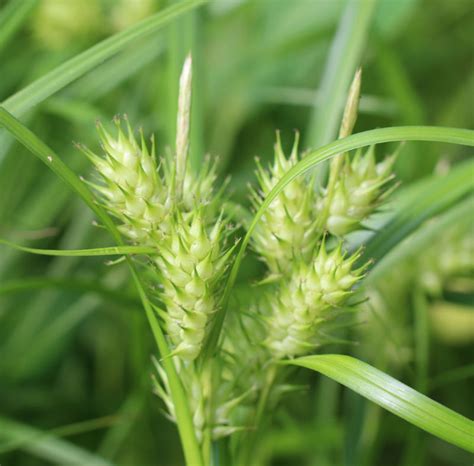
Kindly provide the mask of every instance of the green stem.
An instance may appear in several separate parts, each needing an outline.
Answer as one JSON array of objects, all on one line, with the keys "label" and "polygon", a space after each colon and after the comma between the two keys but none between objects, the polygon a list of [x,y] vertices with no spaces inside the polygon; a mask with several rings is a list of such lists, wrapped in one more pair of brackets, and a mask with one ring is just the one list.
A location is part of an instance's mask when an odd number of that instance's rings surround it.
[{"label": "green stem", "polygon": [[176,415],[176,421],[183,449],[187,466],[205,466],[195,433],[194,426],[186,395],[173,363],[167,343],[163,333],[159,325],[153,310],[146,296],[137,273],[131,265],[131,272],[143,303],[145,309],[148,322],[151,328],[157,345],[162,358],[162,363],[167,375]]}]

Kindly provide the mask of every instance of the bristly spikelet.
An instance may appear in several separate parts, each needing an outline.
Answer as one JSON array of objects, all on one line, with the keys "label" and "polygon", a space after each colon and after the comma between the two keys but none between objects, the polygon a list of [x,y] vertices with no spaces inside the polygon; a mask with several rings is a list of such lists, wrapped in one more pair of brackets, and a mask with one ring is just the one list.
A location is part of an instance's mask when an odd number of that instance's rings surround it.
[{"label": "bristly spikelet", "polygon": [[97,127],[105,157],[100,157],[81,145],[80,148],[94,164],[102,180],[102,184],[93,184],[94,188],[101,193],[106,208],[117,218],[122,222],[119,228],[122,233],[131,240],[136,243],[154,246],[160,241],[168,228],[165,220],[171,209],[172,199],[166,185],[166,179],[161,179],[154,153],[154,142],[149,152],[141,132],[141,144],[138,145],[127,119],[126,123],[128,134],[123,133],[120,120],[116,117],[117,135],[115,139],[99,122]]},{"label": "bristly spikelet", "polygon": [[[300,177],[288,184],[280,194],[273,201],[262,216],[253,236],[253,248],[266,262],[271,272],[277,274],[288,269],[292,262],[300,258],[307,258],[311,253],[319,237],[319,232],[316,227],[315,202],[315,195],[314,190],[309,188],[307,181]],[[251,193],[253,205],[256,212],[270,191],[289,169],[298,162],[298,133],[296,137],[290,157],[286,158],[282,148],[279,133],[277,133],[273,166],[268,171],[258,165],[257,173],[259,184],[259,189]]]},{"label": "bristly spikelet", "polygon": [[154,142],[149,152],[141,134],[141,146],[137,142],[126,118],[127,134],[123,132],[120,120],[116,118],[117,134],[115,138],[99,123],[98,130],[105,156],[101,158],[85,147],[79,146],[94,164],[102,180],[98,183],[89,183],[101,194],[104,205],[121,223],[119,230],[134,243],[154,247],[157,253],[150,256],[150,260],[161,281],[158,299],[165,305],[166,311],[162,313],[166,332],[171,341],[173,355],[177,355],[188,361],[197,358],[213,315],[217,311],[218,293],[230,251],[225,251],[224,247],[229,231],[222,218],[220,210],[221,192],[214,193],[215,167],[207,158],[197,176],[188,170],[189,124],[191,97],[191,56],[185,62],[180,81],[176,154],[169,152],[158,166],[154,152]]},{"label": "bristly spikelet", "polygon": [[388,157],[380,163],[376,163],[373,146],[363,154],[360,149],[350,161],[348,154],[345,156],[342,168],[335,184],[333,193],[326,192],[324,197],[319,203],[321,210],[327,209],[326,228],[332,235],[343,236],[361,227],[362,222],[370,216],[377,208],[387,193],[386,186],[389,181],[393,179],[392,168],[395,159],[395,155]]},{"label": "bristly spikelet", "polygon": [[268,309],[263,310],[268,326],[268,333],[265,343],[275,358],[292,357],[307,353],[318,346],[318,328],[328,317],[328,312],[333,308],[343,305],[351,293],[351,289],[356,282],[361,279],[363,268],[352,270],[352,266],[359,256],[357,253],[346,258],[340,247],[327,254],[324,242],[320,246],[319,251],[313,260],[307,263],[301,261],[297,263],[289,280],[280,282],[277,293],[268,295]]},{"label": "bristly spikelet", "polygon": [[161,276],[162,290],[159,297],[166,306],[167,312],[163,314],[166,329],[174,348],[172,352],[186,360],[194,360],[200,352],[210,322],[217,309],[219,292],[221,287],[221,279],[226,267],[228,258],[231,250],[224,251],[224,244],[227,234],[222,220],[218,220],[212,227],[208,227],[200,208],[186,218],[176,212],[174,219],[170,222],[171,230],[160,246],[160,254],[155,261]]}]

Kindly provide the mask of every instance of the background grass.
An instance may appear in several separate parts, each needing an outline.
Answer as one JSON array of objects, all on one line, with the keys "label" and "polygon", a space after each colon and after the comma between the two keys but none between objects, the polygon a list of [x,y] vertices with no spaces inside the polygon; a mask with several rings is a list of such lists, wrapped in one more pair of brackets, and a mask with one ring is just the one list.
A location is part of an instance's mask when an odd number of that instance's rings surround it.
[{"label": "background grass", "polygon": [[[360,116],[355,131],[409,124],[472,127],[472,95],[474,84],[472,37],[474,14],[470,0],[383,1],[263,0],[249,2],[220,0],[175,18],[165,27],[138,38],[94,64],[89,71],[55,93],[43,96],[34,107],[21,108],[22,118],[76,173],[87,176],[90,166],[72,144],[73,139],[97,148],[94,124],[96,117],[108,123],[116,113],[127,113],[133,123],[156,135],[159,153],[173,144],[178,76],[185,54],[192,49],[195,64],[191,153],[196,170],[206,152],[219,157],[222,179],[231,173],[232,199],[248,204],[246,183],[254,181],[253,157],[258,154],[264,162],[271,158],[275,129],[280,129],[285,147],[291,146],[295,127],[301,132],[305,148],[315,148],[335,138],[340,103],[356,66],[363,66],[363,85]],[[28,255],[0,244],[0,464],[21,465],[65,464],[73,456],[78,464],[161,465],[183,464],[175,428],[161,414],[161,404],[151,393],[149,378],[153,341],[125,265],[106,266],[102,257],[45,257]],[[306,390],[288,398],[287,406],[275,414],[275,421],[262,442],[259,460],[264,464],[351,465],[467,465],[469,455],[416,429],[320,376],[300,374],[296,382],[306,384]],[[393,306],[382,314],[379,308],[347,337],[360,344],[326,349],[356,355],[466,416],[472,417],[472,340],[446,339],[432,328],[430,317],[433,306],[460,299],[454,292],[434,300],[415,290],[407,294],[397,291],[404,280],[401,265],[388,295]],[[32,247],[54,249],[98,248],[112,244],[104,231],[92,225],[93,215],[57,178],[0,129],[0,236]],[[39,9],[43,1],[0,0],[0,100],[8,103],[18,91],[115,32],[112,27],[102,26],[52,48],[38,34]],[[402,184],[393,210],[409,207],[423,192],[436,193],[438,179],[428,179],[469,157],[469,148],[433,143],[406,143],[395,167]],[[259,263],[246,259],[239,278],[244,283],[261,272]],[[149,14],[162,10],[167,3],[155,1]],[[380,146],[377,153],[392,150],[391,146]],[[421,240],[418,255],[429,245]],[[464,303],[472,303],[471,295],[463,295]]]}]

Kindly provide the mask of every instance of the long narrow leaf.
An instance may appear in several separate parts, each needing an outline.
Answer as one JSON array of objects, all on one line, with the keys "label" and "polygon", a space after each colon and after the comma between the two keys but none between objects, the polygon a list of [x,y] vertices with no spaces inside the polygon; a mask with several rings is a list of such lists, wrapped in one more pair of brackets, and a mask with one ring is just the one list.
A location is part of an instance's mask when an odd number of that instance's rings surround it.
[{"label": "long narrow leaf", "polygon": [[3,450],[7,450],[6,445],[15,446],[20,448],[38,457],[58,465],[66,465],[113,466],[110,462],[69,442],[58,437],[49,432],[45,432],[30,426],[5,418],[0,418],[0,439],[8,443],[0,447]]},{"label": "long narrow leaf", "polygon": [[385,409],[426,431],[452,444],[474,453],[474,422],[425,396],[381,371],[357,359],[343,355],[317,355],[299,358],[285,363],[305,367],[321,373],[351,389]]},{"label": "long narrow leaf", "polygon": [[42,255],[53,256],[78,256],[85,257],[100,256],[119,255],[142,254],[152,254],[156,252],[154,248],[142,246],[130,246],[126,245],[88,249],[70,250],[62,250],[40,249],[22,246],[0,238],[0,243],[12,248],[25,252]]}]

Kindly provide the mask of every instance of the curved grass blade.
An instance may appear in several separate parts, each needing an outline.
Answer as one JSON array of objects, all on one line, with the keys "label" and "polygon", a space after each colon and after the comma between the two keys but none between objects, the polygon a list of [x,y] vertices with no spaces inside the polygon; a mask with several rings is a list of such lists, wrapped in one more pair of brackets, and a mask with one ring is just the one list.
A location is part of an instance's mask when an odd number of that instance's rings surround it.
[{"label": "curved grass blade", "polygon": [[337,140],[311,152],[288,171],[271,190],[254,216],[240,247],[230,272],[226,285],[222,302],[222,307],[218,312],[203,353],[204,358],[210,357],[218,343],[220,331],[224,321],[227,304],[245,252],[255,227],[267,208],[278,195],[292,180],[336,155],[362,147],[381,143],[405,141],[428,141],[450,143],[470,146],[474,146],[474,131],[465,129],[442,127],[418,126],[404,126],[398,127],[376,129],[354,134],[345,138]]},{"label": "curved grass blade", "polygon": [[349,388],[387,410],[420,428],[450,443],[470,452],[474,452],[474,422],[425,396],[381,371],[357,359],[347,355],[318,355],[299,358],[292,361],[284,361],[285,364],[301,366],[319,372]]},{"label": "curved grass blade", "polygon": [[[172,358],[168,357],[170,352],[167,342],[157,320],[152,306],[145,292],[142,280],[131,260],[126,258],[134,283],[136,287],[163,362],[163,366],[167,374],[171,392],[176,410],[177,423],[186,461],[190,465],[202,466],[203,464],[200,448],[195,435],[193,421],[189,408],[186,395],[177,374]],[[4,127],[24,146],[43,162],[75,192],[79,195],[97,216],[110,233],[119,246],[124,246],[122,238],[113,221],[104,209],[96,202],[94,197],[87,187],[62,161],[52,150],[33,133],[7,111],[0,106],[0,126]]]},{"label": "curved grass blade", "polygon": [[20,448],[36,456],[54,464],[63,465],[78,465],[99,466],[113,466],[110,462],[69,442],[58,437],[51,432],[43,431],[27,425],[2,417],[0,420],[0,439],[7,440],[6,445],[0,445],[0,451],[7,451],[13,448]]},{"label": "curved grass blade", "polygon": [[152,254],[156,252],[155,248],[140,246],[131,246],[127,245],[107,247],[87,249],[72,250],[62,250],[40,249],[22,246],[0,238],[0,243],[17,250],[34,254],[53,256],[65,256],[69,257],[74,256],[88,257],[97,256],[123,255],[144,254]]},{"label": "curved grass blade", "polygon": [[96,68],[91,73],[87,73],[69,86],[66,92],[67,97],[82,102],[91,102],[95,101],[103,95],[111,91],[145,66],[154,61],[165,50],[165,43],[157,36],[150,36],[127,48]]},{"label": "curved grass blade", "polygon": [[102,41],[72,58],[7,99],[1,105],[15,116],[21,116],[28,110],[63,88],[101,63],[116,54],[133,41],[156,31],[177,17],[205,3],[206,0],[187,0],[177,3],[129,28]]}]

